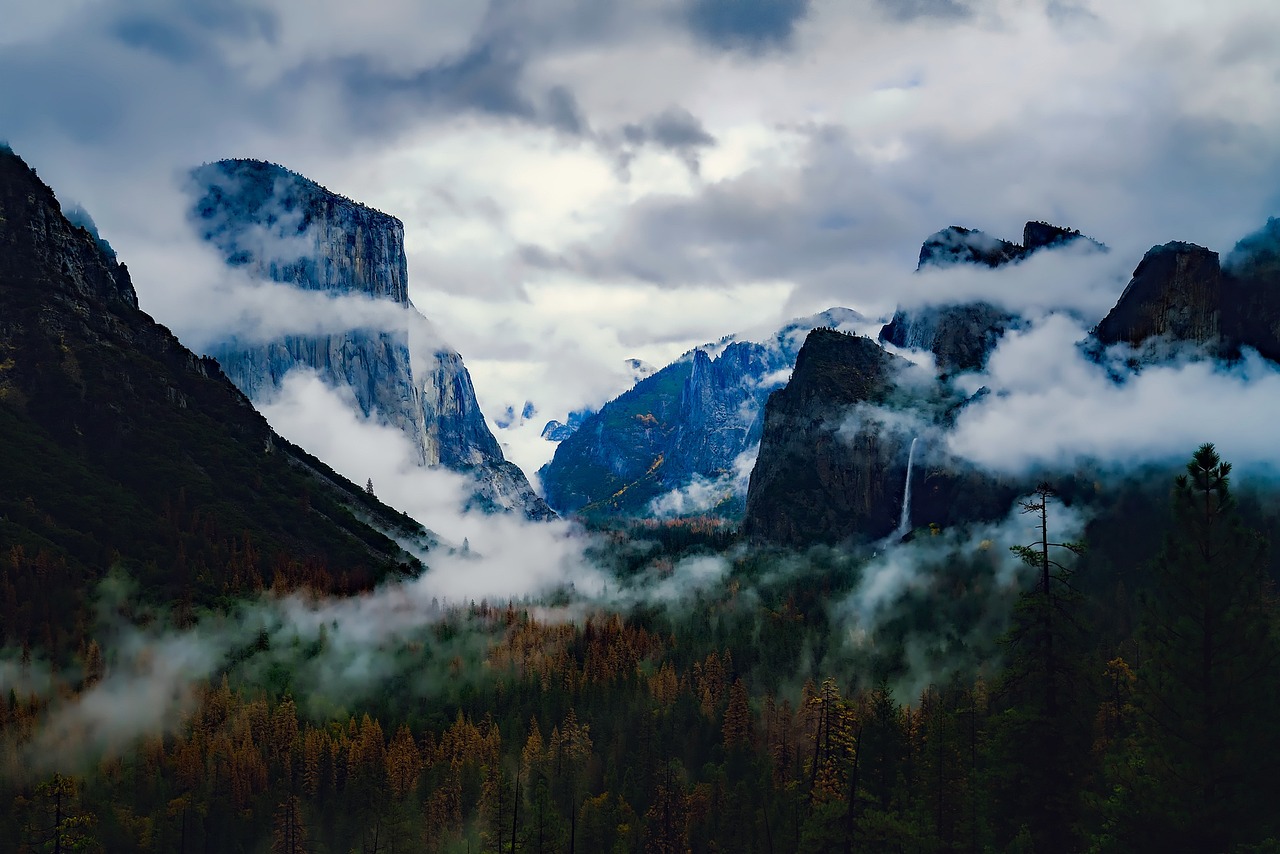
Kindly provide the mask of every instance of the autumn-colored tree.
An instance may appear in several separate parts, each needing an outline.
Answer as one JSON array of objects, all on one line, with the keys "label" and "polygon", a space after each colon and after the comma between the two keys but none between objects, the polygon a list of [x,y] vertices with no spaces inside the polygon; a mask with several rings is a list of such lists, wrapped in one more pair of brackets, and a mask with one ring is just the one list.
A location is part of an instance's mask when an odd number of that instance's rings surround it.
[{"label": "autumn-colored tree", "polygon": [[646,854],[685,854],[688,848],[688,803],[682,780],[683,774],[675,760],[665,763],[658,779],[652,804],[645,814],[644,845]]},{"label": "autumn-colored tree", "polygon": [[737,678],[729,690],[729,700],[722,729],[724,746],[727,751],[749,748],[752,742],[752,721],[747,690],[742,678]]}]

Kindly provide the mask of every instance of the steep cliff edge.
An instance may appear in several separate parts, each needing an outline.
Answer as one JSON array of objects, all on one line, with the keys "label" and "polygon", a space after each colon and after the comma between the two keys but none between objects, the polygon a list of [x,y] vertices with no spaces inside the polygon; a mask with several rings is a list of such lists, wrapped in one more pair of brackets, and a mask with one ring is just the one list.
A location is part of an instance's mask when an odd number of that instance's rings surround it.
[{"label": "steep cliff edge", "polygon": [[286,373],[297,368],[311,368],[331,387],[349,390],[364,416],[375,416],[406,434],[422,466],[440,465],[471,476],[477,485],[470,505],[488,511],[515,510],[537,520],[554,516],[516,465],[506,461],[479,408],[470,377],[460,355],[447,345],[409,300],[403,226],[398,219],[338,195],[283,167],[255,160],[225,160],[200,167],[192,172],[193,218],[203,238],[216,246],[230,266],[243,267],[254,277],[334,296],[369,297],[383,310],[378,319],[332,324],[325,331],[250,341],[230,337],[212,350],[225,372],[252,400],[263,400],[275,391]]},{"label": "steep cliff edge", "polygon": [[[0,549],[59,567],[69,585],[88,581],[117,564],[143,580],[150,595],[198,602],[258,584],[327,576],[335,589],[366,588],[389,572],[418,565],[394,540],[431,541],[418,524],[385,506],[275,434],[212,359],[198,358],[140,308],[127,270],[100,240],[65,218],[54,195],[14,153],[0,147],[0,483]],[[14,579],[23,572],[14,556]]]},{"label": "steep cliff edge", "polygon": [[[959,401],[948,401],[946,386],[939,385],[934,391],[899,387],[898,378],[909,363],[885,351],[872,339],[817,329],[806,340],[789,383],[767,399],[760,449],[750,480],[742,531],[752,539],[801,546],[817,542],[872,541],[891,535],[900,523],[913,434],[911,424],[927,430],[935,419],[946,420]],[[912,501],[907,528],[993,518],[1007,512],[1014,489],[935,449],[918,448],[912,471]]]},{"label": "steep cliff edge", "polygon": [[861,428],[851,437],[841,431],[848,409],[856,403],[884,403],[895,388],[894,374],[906,366],[905,361],[886,352],[871,339],[814,329],[801,349],[790,382],[767,400],[759,454],[750,481],[742,530],[750,538],[793,544],[840,541],[848,538],[877,539],[894,531],[898,518],[911,438]]},{"label": "steep cliff edge", "polygon": [[1131,279],[1112,310],[1093,330],[1093,338],[1103,346],[1122,342],[1138,349],[1140,360],[1155,362],[1189,346],[1210,357],[1236,358],[1244,347],[1252,348],[1271,361],[1280,361],[1280,220],[1272,218],[1263,228],[1239,241],[1224,262],[1216,251],[1190,243],[1172,242],[1150,249],[1135,269]]},{"label": "steep cliff edge", "polygon": [[1153,336],[1210,346],[1216,353],[1223,339],[1222,314],[1223,282],[1218,253],[1197,245],[1180,242],[1172,242],[1151,249],[1145,254],[1115,306],[1094,330],[1095,337],[1104,344],[1124,342],[1137,346]]}]

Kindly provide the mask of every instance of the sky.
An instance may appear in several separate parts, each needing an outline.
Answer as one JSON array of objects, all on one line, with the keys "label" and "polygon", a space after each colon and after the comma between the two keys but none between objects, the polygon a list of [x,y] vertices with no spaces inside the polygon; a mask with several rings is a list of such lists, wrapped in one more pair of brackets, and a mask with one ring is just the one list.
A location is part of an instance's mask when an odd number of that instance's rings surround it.
[{"label": "sky", "polygon": [[[411,299],[464,358],[489,419],[531,400],[538,410],[529,423],[498,432],[510,456],[529,471],[552,451],[537,435],[544,421],[612,397],[630,385],[629,356],[660,365],[696,344],[843,304],[877,318],[906,303],[995,289],[1009,302],[1069,304],[1086,327],[1106,313],[1148,246],[1181,239],[1224,251],[1280,208],[1280,6],[1269,0],[1082,2],[1067,0],[489,0],[68,0],[43,4],[0,0],[0,133],[66,201],[84,205],[131,270],[143,307],[198,349],[220,265],[194,238],[184,215],[183,176],[190,167],[227,156],[275,161],[404,221]],[[956,223],[1016,241],[1029,218],[1075,227],[1113,247],[1109,254],[988,275],[913,276],[919,244],[929,233]]]}]

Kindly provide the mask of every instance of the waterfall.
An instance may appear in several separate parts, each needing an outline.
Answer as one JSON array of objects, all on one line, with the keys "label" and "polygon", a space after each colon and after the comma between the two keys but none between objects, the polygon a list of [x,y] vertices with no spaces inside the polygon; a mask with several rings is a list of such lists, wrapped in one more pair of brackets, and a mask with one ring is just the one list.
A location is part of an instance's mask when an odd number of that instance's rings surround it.
[{"label": "waterfall", "polygon": [[895,534],[895,539],[900,539],[910,532],[910,516],[911,482],[915,451],[918,437],[914,437],[910,446],[903,501],[899,524]]}]

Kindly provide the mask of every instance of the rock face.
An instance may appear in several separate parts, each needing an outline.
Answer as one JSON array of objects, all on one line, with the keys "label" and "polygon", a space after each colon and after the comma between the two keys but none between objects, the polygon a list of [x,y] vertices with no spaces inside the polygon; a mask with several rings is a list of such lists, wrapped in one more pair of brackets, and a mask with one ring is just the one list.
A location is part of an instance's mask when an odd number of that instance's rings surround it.
[{"label": "rock face", "polygon": [[[1012,312],[983,301],[927,306],[907,311],[899,310],[879,334],[880,340],[897,346],[932,351],[941,371],[946,374],[980,369],[1002,336],[1008,331],[1022,327],[1023,320]],[[974,264],[994,268],[1021,261],[1038,251],[1081,241],[1101,252],[1107,248],[1077,231],[1041,222],[1027,222],[1024,227],[1022,243],[1018,244],[955,225],[933,234],[922,243],[917,270],[961,264]]]},{"label": "rock face", "polygon": [[1239,241],[1224,262],[1224,291],[1223,324],[1233,348],[1248,346],[1257,349],[1261,355],[1273,361],[1280,362],[1280,219],[1270,218],[1264,227]]},{"label": "rock face", "polygon": [[[751,477],[742,529],[751,539],[801,546],[817,542],[874,541],[893,534],[900,521],[913,434],[908,430],[890,428],[891,412],[906,416],[901,421],[921,420],[910,412],[914,402],[901,394],[895,378],[908,363],[886,352],[873,340],[815,328],[801,350],[790,382],[767,399],[760,449]],[[917,449],[912,470],[912,500],[908,528],[997,517],[1008,510],[1013,488],[924,446]]]},{"label": "rock face", "polygon": [[848,309],[832,309],[817,316],[793,322],[763,343],[739,340],[734,335],[688,353],[675,362],[641,379],[634,387],[582,421],[580,426],[560,442],[553,459],[540,472],[548,502],[559,512],[625,516],[714,514],[727,518],[738,518],[744,506],[746,471],[760,435],[762,406],[769,392],[781,383],[794,362],[804,336],[813,327],[846,325],[862,318]]},{"label": "rock face", "polygon": [[56,561],[83,572],[85,580],[119,562],[156,595],[206,602],[230,589],[243,589],[249,573],[268,584],[281,568],[307,566],[347,578],[346,587],[366,587],[388,572],[418,564],[392,540],[431,539],[416,523],[390,509],[277,435],[211,359],[197,357],[140,308],[128,272],[104,243],[63,216],[55,196],[14,153],[0,147],[0,445],[7,450],[0,454],[0,542],[54,551]]},{"label": "rock face", "polygon": [[311,368],[330,386],[349,391],[361,411],[400,429],[409,439],[422,466],[440,465],[472,476],[477,484],[471,505],[486,510],[516,510],[535,520],[554,516],[516,465],[506,461],[478,406],[472,382],[459,354],[447,346],[409,301],[402,225],[398,219],[340,196],[280,166],[252,160],[224,160],[192,171],[193,218],[203,238],[218,248],[229,265],[246,268],[255,277],[326,295],[370,297],[378,319],[339,324],[345,327],[252,341],[229,338],[212,351],[230,378],[254,401],[272,395],[289,370]]},{"label": "rock face", "polygon": [[920,250],[917,270],[930,266],[948,266],[956,264],[969,263],[995,267],[1020,259],[1024,253],[1022,247],[981,231],[953,225],[937,232],[925,239]]},{"label": "rock face", "polygon": [[1124,342],[1137,346],[1149,338],[1157,337],[1209,346],[1216,351],[1223,340],[1222,308],[1223,280],[1218,253],[1190,243],[1172,242],[1148,251],[1138,266],[1116,305],[1094,330],[1095,337],[1103,344]]},{"label": "rock face", "polygon": [[1093,336],[1100,345],[1125,343],[1139,349],[1139,361],[1157,361],[1190,345],[1207,356],[1234,358],[1247,346],[1273,361],[1280,361],[1280,221],[1272,217],[1263,228],[1239,241],[1224,263],[1218,253],[1197,245],[1177,241],[1149,249],[1115,306],[1093,331]]},{"label": "rock face", "polygon": [[860,428],[850,437],[840,430],[850,407],[857,403],[884,403],[895,388],[894,373],[906,366],[905,361],[886,352],[871,339],[814,329],[800,351],[791,380],[767,401],[759,456],[751,476],[742,531],[750,538],[792,544],[839,541],[852,537],[875,539],[889,535],[896,527],[902,501],[911,438]]},{"label": "rock face", "polygon": [[1022,327],[1023,320],[1013,313],[984,301],[941,306],[929,306],[908,312],[899,310],[880,332],[880,340],[901,347],[933,352],[940,371],[948,373],[981,369],[1003,335],[1008,331]]}]

